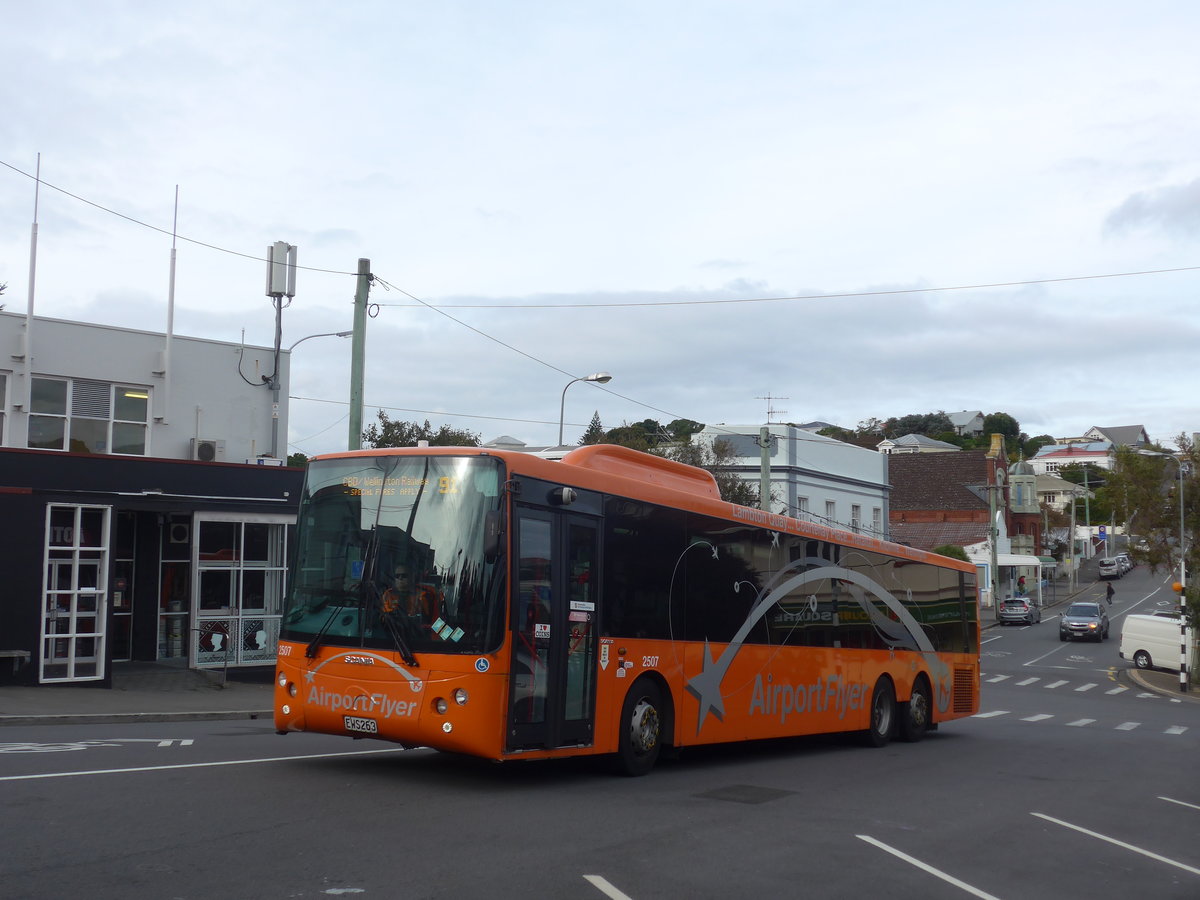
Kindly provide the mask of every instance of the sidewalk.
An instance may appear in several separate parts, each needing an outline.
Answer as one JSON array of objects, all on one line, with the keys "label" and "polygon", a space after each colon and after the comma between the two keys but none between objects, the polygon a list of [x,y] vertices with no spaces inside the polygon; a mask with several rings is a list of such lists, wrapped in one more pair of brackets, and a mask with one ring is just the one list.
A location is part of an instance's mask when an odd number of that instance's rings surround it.
[{"label": "sidewalk", "polygon": [[254,673],[251,680],[228,680],[222,685],[220,675],[142,663],[119,663],[114,665],[112,689],[85,684],[54,686],[0,686],[0,725],[156,722],[229,719],[271,719],[273,703],[272,669]]}]

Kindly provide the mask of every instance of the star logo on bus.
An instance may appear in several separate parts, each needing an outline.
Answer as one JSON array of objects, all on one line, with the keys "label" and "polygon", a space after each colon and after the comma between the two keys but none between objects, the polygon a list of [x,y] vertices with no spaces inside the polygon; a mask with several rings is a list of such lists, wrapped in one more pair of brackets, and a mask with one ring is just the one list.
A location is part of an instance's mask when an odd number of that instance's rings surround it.
[{"label": "star logo on bus", "polygon": [[723,721],[724,709],[720,685],[740,644],[731,644],[719,659],[711,660],[708,642],[704,646],[702,672],[688,681],[686,688],[699,702],[698,723],[698,733],[710,711],[719,720]]}]

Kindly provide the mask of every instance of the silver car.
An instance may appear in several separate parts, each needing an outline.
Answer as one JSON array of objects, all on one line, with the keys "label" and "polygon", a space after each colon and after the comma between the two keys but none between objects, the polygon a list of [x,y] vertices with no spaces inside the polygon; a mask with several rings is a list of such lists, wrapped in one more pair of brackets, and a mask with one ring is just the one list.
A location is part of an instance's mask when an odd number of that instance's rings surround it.
[{"label": "silver car", "polygon": [[1001,601],[998,618],[1001,625],[1013,622],[1028,624],[1033,624],[1041,621],[1041,614],[1040,609],[1032,599],[1027,597],[1010,597]]}]

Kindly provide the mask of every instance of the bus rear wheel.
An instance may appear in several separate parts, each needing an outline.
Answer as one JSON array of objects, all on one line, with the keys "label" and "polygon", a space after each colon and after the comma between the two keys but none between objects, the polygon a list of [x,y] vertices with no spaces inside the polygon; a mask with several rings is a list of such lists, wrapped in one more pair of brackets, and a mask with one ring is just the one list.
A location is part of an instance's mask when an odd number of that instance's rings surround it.
[{"label": "bus rear wheel", "polygon": [[889,743],[896,723],[896,706],[895,691],[889,678],[879,678],[874,688],[871,701],[869,727],[863,736],[868,746],[883,747]]},{"label": "bus rear wheel", "polygon": [[931,692],[928,681],[922,676],[914,684],[910,699],[903,707],[900,718],[900,737],[907,742],[916,742],[921,740],[929,729],[932,715]]},{"label": "bus rear wheel", "polygon": [[619,746],[617,758],[618,771],[629,776],[639,776],[647,774],[653,767],[661,751],[663,715],[661,693],[657,685],[651,680],[644,678],[634,684],[625,699],[619,724]]}]

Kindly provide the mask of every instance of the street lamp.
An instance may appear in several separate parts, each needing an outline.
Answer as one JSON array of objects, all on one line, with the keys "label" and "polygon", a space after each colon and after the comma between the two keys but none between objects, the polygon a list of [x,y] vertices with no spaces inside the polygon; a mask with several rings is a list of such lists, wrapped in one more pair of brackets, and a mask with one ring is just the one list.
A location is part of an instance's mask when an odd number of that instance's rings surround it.
[{"label": "street lamp", "polygon": [[310,339],[325,336],[348,337],[354,333],[349,330],[332,333],[322,333],[309,335],[299,339],[289,346],[288,353],[301,343]]},{"label": "street lamp", "polygon": [[612,380],[612,375],[607,372],[597,372],[581,378],[576,378],[566,384],[563,390],[560,405],[560,424],[557,447],[563,446],[563,438],[565,407],[565,395],[568,388],[573,384],[577,382],[593,382],[601,384],[607,383]]},{"label": "street lamp", "polygon": [[[273,376],[270,380],[270,386],[272,390],[272,423],[271,456],[278,459],[279,439],[279,396],[280,392],[279,367],[277,362]],[[313,338],[328,336],[345,337],[352,335],[353,331],[342,331],[333,333],[321,333],[308,335],[297,340],[286,349],[289,353],[301,343]]]}]

